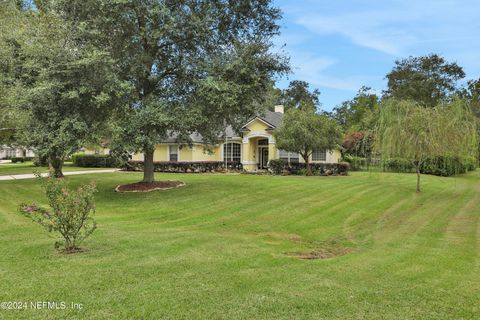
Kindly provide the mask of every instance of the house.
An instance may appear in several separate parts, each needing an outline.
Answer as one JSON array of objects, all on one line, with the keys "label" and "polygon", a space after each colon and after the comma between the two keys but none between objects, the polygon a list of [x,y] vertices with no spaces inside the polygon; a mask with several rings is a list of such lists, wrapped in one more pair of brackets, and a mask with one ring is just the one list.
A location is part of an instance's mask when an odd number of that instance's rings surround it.
[{"label": "house", "polygon": [[[253,171],[264,170],[268,168],[270,159],[283,159],[291,163],[296,162],[305,162],[303,158],[295,153],[290,153],[277,149],[275,143],[275,139],[272,133],[281,123],[284,113],[284,107],[280,105],[274,107],[274,112],[268,111],[263,115],[259,115],[251,118],[241,127],[241,132],[235,133],[231,128],[227,128],[226,133],[226,138],[217,145],[208,147],[202,140],[201,134],[192,134],[191,139],[193,143],[190,145],[180,144],[175,142],[174,138],[170,138],[157,145],[154,154],[154,162],[222,162],[230,164],[241,164],[244,170],[252,172]],[[341,155],[339,150],[321,150],[313,153],[309,162],[338,163]],[[143,154],[133,154],[132,161],[144,161]]]},{"label": "house", "polygon": [[34,151],[30,149],[23,147],[18,147],[0,146],[0,159],[8,159],[16,157],[34,157],[35,155]]}]

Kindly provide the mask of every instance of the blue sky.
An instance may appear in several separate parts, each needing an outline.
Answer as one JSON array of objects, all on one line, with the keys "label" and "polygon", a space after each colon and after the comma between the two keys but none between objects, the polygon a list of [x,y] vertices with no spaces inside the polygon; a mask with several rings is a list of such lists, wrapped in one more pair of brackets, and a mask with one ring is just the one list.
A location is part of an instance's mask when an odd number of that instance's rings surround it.
[{"label": "blue sky", "polygon": [[464,67],[468,79],[480,78],[480,1],[475,0],[312,0],[276,0],[276,5],[283,10],[282,34],[275,42],[278,48],[285,43],[284,51],[291,57],[292,74],[276,83],[278,87],[285,88],[290,80],[305,80],[321,90],[322,109],[329,110],[343,101],[352,98],[362,85],[370,86],[379,94],[386,86],[385,75],[392,69],[395,59],[432,53],[438,53]]}]

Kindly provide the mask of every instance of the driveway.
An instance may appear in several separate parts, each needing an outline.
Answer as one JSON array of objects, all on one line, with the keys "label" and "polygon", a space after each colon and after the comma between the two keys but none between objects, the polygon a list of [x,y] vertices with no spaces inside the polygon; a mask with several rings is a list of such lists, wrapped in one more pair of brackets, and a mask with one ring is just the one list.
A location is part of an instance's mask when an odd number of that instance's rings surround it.
[{"label": "driveway", "polygon": [[[75,175],[99,173],[110,173],[118,171],[118,169],[104,169],[100,170],[79,171],[65,172],[64,173],[65,176]],[[17,175],[0,175],[0,181],[12,180],[16,180],[29,179],[35,178],[35,174],[21,174]],[[41,176],[44,177],[48,176],[48,173],[42,173]]]}]

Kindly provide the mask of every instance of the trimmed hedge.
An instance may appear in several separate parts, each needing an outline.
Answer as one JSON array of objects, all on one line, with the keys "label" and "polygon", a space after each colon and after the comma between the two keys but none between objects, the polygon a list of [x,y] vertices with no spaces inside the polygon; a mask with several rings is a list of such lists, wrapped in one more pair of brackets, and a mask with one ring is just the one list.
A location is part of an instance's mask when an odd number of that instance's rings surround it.
[{"label": "trimmed hedge", "polygon": [[[423,174],[427,174],[441,176],[451,176],[464,173],[475,170],[477,167],[477,163],[476,159],[462,159],[458,157],[453,157],[444,156],[440,157],[434,157],[426,159],[422,164],[419,171]],[[383,171],[400,172],[414,172],[414,167],[410,161],[400,158],[395,158],[383,161]]]},{"label": "trimmed hedge", "polygon": [[413,164],[409,161],[405,159],[401,158],[394,158],[386,160],[382,161],[382,166],[384,171],[397,172],[405,173],[409,172],[413,172],[414,170]]},{"label": "trimmed hedge", "polygon": [[[310,163],[310,167],[314,175],[322,175],[326,176],[331,175],[347,175],[350,168],[349,163],[343,162],[339,163]],[[283,174],[306,175],[306,163],[290,163],[290,165],[285,161],[280,159],[276,159],[269,162],[270,170],[273,174]]]},{"label": "trimmed hedge", "polygon": [[33,157],[11,157],[10,159],[12,163],[16,163],[18,162],[22,163],[26,161],[31,161],[35,158]]},{"label": "trimmed hedge", "polygon": [[115,158],[109,155],[105,155],[93,154],[89,155],[85,154],[75,154],[72,156],[72,160],[75,166],[82,167],[91,167],[89,168],[95,167],[99,168],[100,167],[108,167],[108,168],[116,166],[116,162]]},{"label": "trimmed hedge", "polygon": [[[223,172],[225,169],[225,162],[221,161],[189,162],[181,162],[162,161],[158,162],[154,162],[154,171],[159,172],[193,173],[218,172]],[[125,167],[126,170],[137,171],[143,170],[144,162],[142,161],[129,161]],[[227,168],[231,170],[237,170],[239,171],[244,170],[242,164],[237,162],[227,162]]]}]

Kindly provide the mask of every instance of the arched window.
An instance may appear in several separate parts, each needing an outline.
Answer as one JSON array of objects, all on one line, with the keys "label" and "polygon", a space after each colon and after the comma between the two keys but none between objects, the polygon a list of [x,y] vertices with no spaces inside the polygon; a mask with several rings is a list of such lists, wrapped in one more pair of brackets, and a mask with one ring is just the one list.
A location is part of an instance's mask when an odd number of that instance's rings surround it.
[{"label": "arched window", "polygon": [[240,162],[241,160],[241,144],[237,143],[227,143],[223,145],[223,149],[224,161],[233,162]]}]

